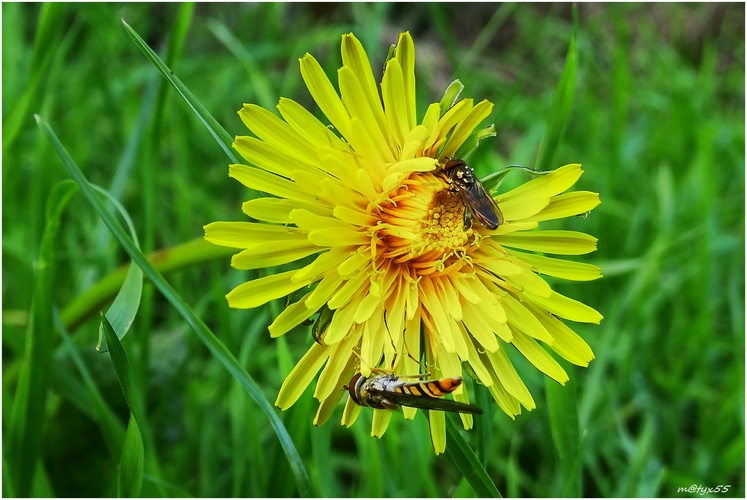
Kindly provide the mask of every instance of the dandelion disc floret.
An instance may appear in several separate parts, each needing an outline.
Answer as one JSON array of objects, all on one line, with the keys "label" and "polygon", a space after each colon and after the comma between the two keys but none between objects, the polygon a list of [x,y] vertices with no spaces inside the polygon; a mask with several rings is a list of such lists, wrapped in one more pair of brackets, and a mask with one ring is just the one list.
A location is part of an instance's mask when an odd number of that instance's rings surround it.
[{"label": "dandelion disc floret", "polygon": [[[537,229],[540,222],[587,213],[600,203],[596,192],[566,192],[582,175],[580,164],[565,165],[495,197],[503,219],[494,231],[476,223],[465,223],[465,203],[443,172],[444,164],[489,133],[475,129],[492,112],[492,103],[467,99],[430,105],[419,121],[415,105],[414,46],[409,33],[402,33],[378,87],[366,53],[353,34],[342,35],[342,66],[338,71],[339,95],[317,62],[309,53],[300,59],[301,74],[313,98],[330,123],[323,123],[293,100],[281,99],[277,107],[280,116],[248,103],[238,113],[254,136],[237,136],[234,145],[248,165],[231,165],[228,174],[249,188],[269,195],[244,202],[242,209],[253,222],[215,222],[204,227],[207,241],[242,250],[232,258],[232,266],[241,270],[283,266],[287,270],[242,283],[226,296],[231,308],[253,308],[285,296],[293,299],[269,327],[272,337],[283,335],[323,309],[330,313],[315,341],[283,383],[275,405],[286,410],[318,376],[313,396],[321,402],[314,423],[320,425],[330,418],[355,372],[367,377],[377,368],[411,376],[427,370],[432,377],[461,377],[465,362],[502,410],[512,417],[536,405],[506,353],[514,349],[553,380],[563,383],[569,378],[549,350],[576,365],[586,366],[593,357],[590,347],[562,321],[597,323],[603,318],[594,309],[553,291],[541,275],[580,281],[597,279],[601,273],[596,266],[546,255],[580,255],[596,250],[596,239],[581,232]],[[446,443],[444,413],[430,410],[429,414],[434,451],[442,453]],[[383,435],[393,412],[374,409],[372,435]],[[342,422],[351,426],[362,409],[347,396]],[[469,403],[467,388],[462,383],[452,394],[454,401]],[[472,426],[472,415],[460,414],[466,429]],[[416,409],[403,407],[405,418],[414,418]]]}]

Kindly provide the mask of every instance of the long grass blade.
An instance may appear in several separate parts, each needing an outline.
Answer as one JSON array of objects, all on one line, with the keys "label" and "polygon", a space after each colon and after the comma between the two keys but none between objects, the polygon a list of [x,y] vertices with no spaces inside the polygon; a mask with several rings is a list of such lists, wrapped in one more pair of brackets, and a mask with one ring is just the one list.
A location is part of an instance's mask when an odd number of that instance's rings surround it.
[{"label": "long grass blade", "polygon": [[461,436],[458,428],[453,422],[451,418],[446,418],[447,443],[446,452],[463,475],[467,480],[479,497],[502,497],[496,486],[490,478],[473,451]]},{"label": "long grass blade", "polygon": [[572,10],[573,14],[573,23],[571,37],[564,67],[558,85],[556,89],[548,119],[547,127],[540,148],[536,168],[542,170],[552,169],[552,160],[569,117],[574,98],[576,75],[578,63],[577,42],[577,8],[574,3]]},{"label": "long grass blade", "polygon": [[63,347],[72,360],[79,372],[92,403],[93,410],[92,414],[98,423],[105,443],[113,458],[121,454],[121,445],[124,440],[125,434],[124,428],[115,415],[111,408],[104,399],[93,379],[92,375],[78,349],[64,325],[58,312],[55,309],[54,314],[55,329],[61,334]]},{"label": "long grass blade", "polygon": [[82,193],[105,223],[112,233],[132,259],[172,305],[215,357],[242,386],[267,417],[288,459],[299,493],[303,496],[316,496],[307,472],[290,436],[260,388],[239,363],[228,348],[219,340],[137,248],[118,222],[101,203],[85,176],[69,155],[51,128],[40,117],[35,116],[38,124],[57,152],[66,168],[80,188]]},{"label": "long grass blade", "polygon": [[580,449],[578,416],[574,386],[572,381],[562,386],[549,378],[545,378],[545,385],[552,437],[559,459],[559,464],[565,483],[564,496],[575,497],[581,497],[581,462],[578,458]]},{"label": "long grass blade", "polygon": [[[121,341],[129,330],[136,316],[141,300],[143,285],[143,272],[138,266],[130,266],[125,277],[123,284],[106,314],[107,320]],[[92,186],[111,202],[126,222],[135,246],[139,249],[136,231],[129,215],[122,205],[106,191],[96,186]],[[108,348],[103,323],[99,327],[99,342],[96,349],[100,352],[106,352]]]},{"label": "long grass blade", "polygon": [[49,196],[46,209],[46,225],[42,240],[39,257],[35,266],[37,271],[26,338],[26,344],[23,362],[10,418],[8,437],[8,455],[13,487],[16,495],[20,497],[27,497],[33,494],[32,488],[39,455],[45,415],[49,368],[51,363],[52,347],[54,343],[54,329],[52,315],[52,292],[55,270],[55,240],[64,208],[77,189],[76,185],[68,181],[64,181],[55,185]]},{"label": "long grass blade", "polygon": [[110,347],[110,355],[125,398],[130,409],[130,418],[123,445],[119,468],[117,487],[118,495],[125,498],[138,496],[142,488],[144,469],[144,450],[143,439],[138,425],[138,421],[142,411],[135,400],[131,379],[129,364],[126,354],[116,333],[104,314],[102,314],[102,326],[107,342]]},{"label": "long grass blade", "polygon": [[241,159],[233,150],[231,146],[233,139],[171,70],[145,42],[123,19],[122,21],[123,25],[128,34],[140,49],[159,71],[172,85],[182,97],[229,157],[232,163],[242,163]]}]

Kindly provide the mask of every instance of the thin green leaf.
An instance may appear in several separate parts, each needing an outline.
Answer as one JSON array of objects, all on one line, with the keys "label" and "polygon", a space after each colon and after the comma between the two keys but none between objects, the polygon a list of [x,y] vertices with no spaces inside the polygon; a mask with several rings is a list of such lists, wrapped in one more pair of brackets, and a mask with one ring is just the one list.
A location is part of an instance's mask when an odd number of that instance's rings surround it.
[{"label": "thin green leaf", "polygon": [[574,387],[574,383],[569,381],[563,387],[549,378],[545,378],[545,385],[552,437],[559,459],[559,464],[565,481],[564,496],[581,497],[581,473],[579,455],[580,446],[579,439],[579,427],[577,409]]},{"label": "thin green leaf", "polygon": [[54,310],[54,317],[55,327],[62,337],[63,348],[71,358],[79,372],[92,402],[93,411],[92,415],[99,425],[105,443],[112,457],[120,456],[123,441],[125,437],[125,430],[110,407],[106,402],[94,381],[92,376],[84,360],[65,327],[57,310]]},{"label": "thin green leaf", "polygon": [[143,440],[136,420],[131,412],[119,466],[118,483],[117,489],[119,497],[126,498],[131,498],[138,497],[142,488],[144,473],[144,449]]},{"label": "thin green leaf", "polygon": [[9,455],[14,458],[9,463],[16,495],[20,497],[31,496],[40,448],[45,414],[49,368],[51,363],[54,340],[54,327],[52,317],[52,287],[55,271],[55,240],[60,224],[61,215],[69,200],[77,190],[77,186],[69,181],[64,181],[55,185],[48,198],[46,210],[46,225],[42,240],[39,257],[35,265],[36,277],[27,331],[25,351],[15,398],[11,412],[8,436],[8,445]]},{"label": "thin green leaf", "polygon": [[[121,340],[129,330],[136,316],[141,300],[143,284],[143,272],[138,266],[130,266],[128,270],[122,286],[106,314],[106,318],[116,333],[117,337]],[[121,204],[105,190],[92,186],[107,198],[119,212],[127,224],[135,246],[139,249],[136,231],[129,215]],[[99,325],[99,340],[96,348],[100,353],[108,350],[103,324]]]},{"label": "thin green leaf", "polygon": [[52,130],[40,117],[35,116],[39,126],[50,141],[83,194],[128,254],[171,304],[216,358],[242,386],[267,417],[288,459],[299,493],[303,496],[316,496],[307,472],[290,436],[260,388],[238,362],[231,352],[213,333],[176,292],[138,249],[118,222],[101,203],[88,181],[69,155]]},{"label": "thin green leaf", "polygon": [[552,160],[569,117],[574,97],[578,59],[576,43],[577,37],[577,8],[574,3],[572,11],[573,15],[573,23],[571,37],[563,71],[554,96],[548,119],[547,127],[541,144],[536,167],[541,170],[546,170],[552,168]]},{"label": "thin green leaf", "polygon": [[130,369],[126,354],[118,337],[112,326],[104,315],[102,315],[102,324],[107,342],[110,347],[110,355],[125,398],[130,409],[130,418],[123,445],[119,468],[118,483],[118,496],[123,497],[134,497],[138,496],[142,487],[144,468],[144,449],[142,436],[137,422],[141,414],[141,410],[135,400],[132,385],[130,379]]},{"label": "thin green leaf", "polygon": [[170,69],[133,29],[122,19],[123,26],[138,47],[172,85],[183,98],[230,158],[232,163],[242,163],[241,158],[233,151],[232,146],[233,139],[209,112],[204,107]]},{"label": "thin green leaf", "polygon": [[454,423],[452,418],[446,418],[447,443],[446,452],[460,471],[470,484],[479,497],[502,497],[499,491],[482,466],[472,450],[462,437],[458,428]]},{"label": "thin green leaf", "polygon": [[440,114],[441,116],[456,103],[464,87],[460,80],[456,79],[449,84],[442,97],[439,104],[440,108]]},{"label": "thin green leaf", "polygon": [[[66,328],[73,330],[89,317],[101,310],[103,306],[122,287],[130,266],[126,265],[103,277],[90,288],[70,302],[61,313],[62,321]],[[166,273],[189,266],[214,260],[220,257],[227,257],[236,252],[234,248],[222,247],[206,242],[204,238],[199,237],[174,247],[157,250],[148,254],[147,258],[159,272]]]}]

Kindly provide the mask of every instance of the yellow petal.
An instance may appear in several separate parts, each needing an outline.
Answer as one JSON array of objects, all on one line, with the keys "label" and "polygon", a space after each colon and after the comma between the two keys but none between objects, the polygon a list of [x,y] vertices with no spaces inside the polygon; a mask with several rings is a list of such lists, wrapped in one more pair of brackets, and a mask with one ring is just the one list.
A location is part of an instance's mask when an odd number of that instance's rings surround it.
[{"label": "yellow petal", "polygon": [[[386,162],[393,162],[394,158],[388,143],[387,137],[383,135],[382,130],[378,125],[377,120],[370,106],[361,83],[351,68],[344,66],[338,70],[338,78],[342,101],[351,116],[351,126],[354,119],[358,119],[362,125],[357,131],[356,135],[365,134],[368,139],[364,142],[372,147],[367,154],[356,147],[356,151],[360,151],[364,158],[374,158]],[[355,145],[363,143],[362,138],[351,135],[346,137],[351,144]]]},{"label": "yellow petal", "polygon": [[[335,411],[342,396],[347,392],[343,390],[333,391],[319,406],[313,421],[314,426],[320,426],[325,424]],[[346,367],[342,371],[340,377],[335,385],[341,389],[350,381],[354,373],[354,368],[358,358],[351,356]]]},{"label": "yellow petal", "polygon": [[462,333],[465,339],[469,352],[469,364],[477,376],[479,380],[484,386],[489,387],[493,384],[493,380],[491,374],[481,359],[480,355],[474,343],[474,337],[469,334],[466,329],[462,329]]},{"label": "yellow petal", "polygon": [[445,450],[446,445],[445,426],[445,413],[442,411],[429,410],[428,413],[431,439],[434,451],[436,455],[442,454]]},{"label": "yellow petal", "polygon": [[319,377],[313,396],[321,402],[328,398],[335,391],[343,388],[338,384],[353,354],[353,348],[360,338],[360,332],[356,330],[342,341],[332,346],[330,356],[327,363]]},{"label": "yellow petal", "polygon": [[502,195],[499,199],[498,206],[506,221],[522,221],[542,211],[550,202],[550,197],[542,195],[528,195],[512,199],[504,201]]},{"label": "yellow petal", "polygon": [[415,71],[415,49],[414,44],[409,32],[403,32],[400,35],[396,49],[395,58],[400,63],[402,70],[406,114],[408,122],[408,128],[412,129],[417,125],[416,110],[416,94]]},{"label": "yellow petal", "polygon": [[311,156],[302,158],[296,157],[289,154],[289,149],[287,145],[279,146],[260,140],[255,137],[239,136],[234,139],[233,144],[234,149],[248,162],[266,171],[283,176],[287,179],[291,179],[291,174],[296,170],[304,170],[315,174],[321,177],[322,174],[316,166],[314,162],[315,158]]},{"label": "yellow petal", "polygon": [[325,115],[341,134],[344,138],[348,136],[350,127],[350,121],[348,113],[334,88],[321,67],[311,54],[307,53],[304,57],[299,59],[301,72],[302,77],[314,100]]},{"label": "yellow petal", "polygon": [[495,241],[504,246],[525,250],[555,254],[562,255],[582,255],[596,250],[596,245],[597,239],[587,234],[575,231],[557,230],[546,230],[544,231],[536,231],[519,234],[502,235],[494,237]]},{"label": "yellow petal", "polygon": [[268,329],[272,338],[276,338],[286,333],[313,315],[319,308],[309,308],[306,304],[307,299],[314,292],[310,292],[298,301],[286,307],[275,319]]},{"label": "yellow petal", "polygon": [[584,214],[592,210],[601,203],[598,193],[582,191],[559,194],[551,198],[549,204],[540,212],[526,219],[528,221],[543,221],[552,220]]},{"label": "yellow petal", "polygon": [[554,196],[563,192],[569,188],[576,182],[583,172],[580,164],[570,164],[549,172],[521,185],[506,193],[501,195],[500,199],[503,201],[508,201],[526,196],[545,196],[549,197]]},{"label": "yellow petal", "polygon": [[301,281],[307,279],[310,281],[314,281],[327,274],[349,256],[349,252],[343,249],[333,249],[318,256],[312,263],[297,271],[293,277],[293,281]]},{"label": "yellow petal", "polygon": [[389,423],[393,414],[393,412],[389,410],[374,410],[373,413],[371,435],[371,437],[381,438],[387,430]]},{"label": "yellow petal", "polygon": [[544,327],[530,311],[520,302],[510,295],[508,295],[502,298],[501,303],[508,317],[508,323],[515,327],[513,330],[517,329],[532,337],[539,339],[548,344],[552,344],[553,339]]},{"label": "yellow petal", "polygon": [[[293,100],[281,97],[277,107],[284,119],[294,130],[317,148],[332,147],[339,149],[346,149],[344,142],[305,108]],[[318,167],[324,169],[324,165],[322,164]]]},{"label": "yellow petal", "polygon": [[271,242],[302,242],[309,239],[307,233],[296,228],[249,222],[214,222],[204,226],[206,240],[217,245],[239,248],[245,248],[257,244]]},{"label": "yellow petal", "polygon": [[342,60],[343,66],[349,67],[355,76],[376,124],[379,130],[386,138],[387,125],[382,104],[372,70],[368,57],[359,40],[351,33],[342,36]]},{"label": "yellow petal", "polygon": [[301,229],[311,232],[322,229],[338,229],[348,231],[355,232],[357,228],[334,217],[326,217],[304,209],[295,209],[290,214],[291,220]]},{"label": "yellow petal", "polygon": [[480,308],[474,306],[468,302],[463,302],[462,306],[464,311],[463,323],[468,329],[473,338],[478,341],[483,348],[488,351],[493,351],[498,349],[498,343],[494,331],[485,320]]},{"label": "yellow petal", "polygon": [[355,403],[353,401],[349,396],[344,407],[343,414],[341,420],[341,424],[349,428],[354,424],[357,418],[360,413],[362,407]]},{"label": "yellow petal", "polygon": [[480,123],[489,116],[493,108],[493,103],[483,100],[472,108],[469,114],[462,119],[457,125],[445,145],[441,155],[445,157],[453,157],[457,151]]},{"label": "yellow petal", "polygon": [[323,216],[328,216],[332,214],[330,207],[319,203],[303,202],[271,197],[263,197],[250,200],[242,204],[242,211],[247,215],[257,220],[280,224],[286,224],[291,223],[290,212],[295,209],[303,209],[308,210]]},{"label": "yellow petal", "polygon": [[395,143],[400,147],[404,146],[409,130],[402,69],[397,59],[387,61],[382,83],[382,94],[385,108],[388,127],[392,134]]},{"label": "yellow petal", "polygon": [[306,308],[317,310],[323,305],[324,305],[340,286],[344,280],[336,273],[328,273],[322,279],[317,285],[317,286],[308,296],[305,301]]},{"label": "yellow petal", "polygon": [[588,366],[589,362],[594,359],[594,355],[588,344],[576,333],[561,321],[547,312],[534,305],[529,306],[555,340],[551,347],[557,353],[570,362],[579,366]]},{"label": "yellow petal", "polygon": [[579,281],[588,281],[597,279],[602,277],[600,267],[591,264],[560,259],[544,256],[509,250],[509,254],[530,265],[535,272],[546,275],[568,280]]},{"label": "yellow petal", "polygon": [[361,373],[365,376],[370,375],[369,368],[375,368],[379,363],[382,357],[385,340],[389,340],[389,336],[383,325],[383,309],[379,307],[371,316],[369,320],[364,323],[364,328],[360,344]]},{"label": "yellow petal", "polygon": [[315,201],[314,195],[302,189],[298,184],[280,176],[272,174],[260,169],[238,164],[229,165],[229,176],[236,179],[245,186],[255,190],[272,194],[279,197],[300,201],[313,202]]},{"label": "yellow petal", "polygon": [[300,241],[285,242],[278,244],[261,243],[252,246],[233,256],[231,262],[232,267],[243,270],[265,268],[290,263],[323,250],[322,248],[314,246],[307,241],[299,240]]},{"label": "yellow petal", "polygon": [[[324,342],[331,344],[337,344],[347,337],[349,338],[354,335],[349,335],[354,324],[354,319],[357,308],[355,303],[349,303],[335,311],[327,333],[324,338]],[[355,337],[360,338],[360,331]],[[353,330],[359,330],[359,328],[353,328]]]},{"label": "yellow petal", "polygon": [[494,352],[485,353],[490,362],[498,379],[507,392],[517,399],[523,406],[529,410],[535,409],[536,405],[528,389],[519,375],[508,357],[504,349],[500,348]]},{"label": "yellow petal", "polygon": [[291,280],[291,276],[296,273],[296,270],[284,272],[267,276],[246,282],[236,287],[226,295],[229,307],[243,309],[258,307],[270,301],[287,295],[309,284],[309,280],[295,282]]},{"label": "yellow petal", "polygon": [[275,405],[282,410],[286,410],[296,402],[306,389],[329,356],[330,350],[330,346],[324,346],[314,343],[293,369],[284,381],[280,389]]},{"label": "yellow petal", "polygon": [[580,302],[555,292],[548,297],[541,297],[531,293],[525,292],[526,297],[541,307],[558,316],[567,319],[578,322],[599,324],[604,317],[594,309]]},{"label": "yellow petal", "polygon": [[562,384],[568,381],[568,376],[558,362],[533,339],[516,329],[512,329],[514,337],[512,343],[534,366],[551,378]]},{"label": "yellow petal", "polygon": [[358,210],[343,206],[338,206],[334,208],[333,213],[334,217],[349,224],[358,226],[367,227],[375,225],[377,220],[375,217],[368,213],[361,210]]},{"label": "yellow petal", "polygon": [[267,147],[272,147],[283,150],[288,156],[304,160],[315,157],[315,148],[313,144],[297,133],[291,126],[271,112],[255,104],[245,104],[238,113],[243,122],[258,138],[267,143]]},{"label": "yellow petal", "polygon": [[[360,271],[358,274],[348,279],[346,283],[329,299],[328,304],[331,309],[337,309],[346,305],[352,300],[354,296],[358,295],[364,292],[368,292],[367,287],[366,290],[362,289],[363,284],[368,280],[368,273],[364,271]],[[357,309],[357,304],[354,304],[354,309]]]},{"label": "yellow petal", "polygon": [[370,236],[362,232],[339,228],[328,228],[311,231],[308,235],[309,241],[319,246],[339,247],[358,246],[365,245],[370,242]]},{"label": "yellow petal", "polygon": [[524,268],[522,273],[506,277],[506,281],[507,281],[514,285],[520,290],[524,292],[530,292],[536,296],[549,297],[553,294],[553,292],[549,285],[539,276],[528,269]]}]

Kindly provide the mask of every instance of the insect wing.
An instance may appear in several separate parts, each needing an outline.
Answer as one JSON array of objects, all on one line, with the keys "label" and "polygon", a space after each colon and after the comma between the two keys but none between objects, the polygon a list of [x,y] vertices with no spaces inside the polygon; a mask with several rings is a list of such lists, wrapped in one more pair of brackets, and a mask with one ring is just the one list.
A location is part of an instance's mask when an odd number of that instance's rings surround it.
[{"label": "insect wing", "polygon": [[491,230],[495,229],[504,222],[503,216],[497,204],[493,198],[479,181],[475,179],[472,183],[460,185],[460,190],[466,206],[467,206],[475,219],[484,227]]},{"label": "insect wing", "polygon": [[432,410],[439,410],[459,413],[482,414],[482,409],[473,405],[462,403],[456,401],[426,396],[419,396],[388,391],[382,395],[388,400],[402,406]]}]

